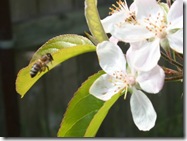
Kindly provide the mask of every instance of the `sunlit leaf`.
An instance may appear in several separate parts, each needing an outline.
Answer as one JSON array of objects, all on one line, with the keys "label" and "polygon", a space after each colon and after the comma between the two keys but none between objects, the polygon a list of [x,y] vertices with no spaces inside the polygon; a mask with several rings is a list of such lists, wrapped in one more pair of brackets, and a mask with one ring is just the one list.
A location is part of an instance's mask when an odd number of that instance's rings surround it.
[{"label": "sunlit leaf", "polygon": [[73,98],[71,100],[69,104],[61,124],[60,128],[58,132],[58,137],[85,137],[83,136],[90,137],[94,137],[97,132],[103,120],[111,107],[114,103],[119,97],[121,95],[117,94],[112,98],[112,99],[106,102],[100,100],[89,94],[89,89],[90,87],[97,78],[103,74],[103,71],[101,71],[96,74],[88,78],[82,85],[75,94]]},{"label": "sunlit leaf", "polygon": [[97,0],[85,0],[85,15],[86,19],[89,29],[93,36],[97,41],[99,43],[103,41],[108,40],[108,38],[105,32],[101,23],[100,18],[97,7]]},{"label": "sunlit leaf", "polygon": [[54,60],[50,63],[48,65],[50,70],[59,64],[68,59],[80,54],[84,54],[83,53],[95,51],[95,46],[86,38],[82,36],[70,34],[66,35],[63,35],[55,37],[51,39],[47,42],[40,48],[39,48],[33,56],[28,66],[20,70],[17,76],[16,83],[16,91],[23,97],[25,94],[39,78],[47,72],[48,72],[46,68],[46,71],[36,75],[35,77],[31,78],[30,73],[30,71],[34,63],[38,60],[38,56],[42,57],[41,56],[47,53],[51,53],[51,56],[52,54]]}]

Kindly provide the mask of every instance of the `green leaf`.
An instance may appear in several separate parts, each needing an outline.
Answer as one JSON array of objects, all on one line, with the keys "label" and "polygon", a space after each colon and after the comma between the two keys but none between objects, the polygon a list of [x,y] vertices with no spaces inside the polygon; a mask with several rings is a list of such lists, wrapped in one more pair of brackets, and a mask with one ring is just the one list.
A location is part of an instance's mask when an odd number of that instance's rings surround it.
[{"label": "green leaf", "polygon": [[97,41],[99,43],[103,41],[108,40],[108,38],[105,32],[101,23],[100,18],[97,7],[97,0],[85,0],[85,15],[86,19],[89,29],[93,36]]},{"label": "green leaf", "polygon": [[85,32],[86,35],[90,41],[92,41],[93,44],[97,45],[98,43],[97,39],[91,35],[89,33]]},{"label": "green leaf", "polygon": [[118,99],[121,95],[120,93],[116,94],[111,98],[111,99],[104,103],[104,105],[100,108],[91,121],[88,127],[87,128],[86,132],[84,136],[85,137],[94,137],[96,134],[101,124],[106,116],[108,112],[112,106]]},{"label": "green leaf", "polygon": [[40,48],[39,48],[33,56],[28,66],[20,70],[17,76],[16,83],[16,91],[23,97],[25,94],[39,78],[43,75],[48,72],[47,70],[36,75],[35,77],[31,78],[30,73],[30,71],[34,63],[36,63],[41,56],[47,53],[51,53],[51,56],[52,54],[54,61],[53,59],[52,63],[46,64],[49,66],[49,70],[50,70],[59,64],[68,59],[80,54],[84,54],[83,53],[95,51],[96,48],[95,47],[88,39],[82,36],[72,34],[68,34],[66,35],[62,35],[55,37],[51,39],[47,42]]},{"label": "green leaf", "polygon": [[58,132],[58,137],[81,137],[85,136],[88,137],[94,137],[99,128],[103,120],[111,107],[114,103],[119,97],[121,95],[117,94],[112,98],[112,99],[106,102],[100,100],[89,94],[89,89],[90,87],[97,78],[103,74],[103,71],[101,71],[96,74],[90,77],[89,78],[89,79],[85,81],[75,94],[73,98],[71,100],[69,104],[61,124],[60,128]]}]

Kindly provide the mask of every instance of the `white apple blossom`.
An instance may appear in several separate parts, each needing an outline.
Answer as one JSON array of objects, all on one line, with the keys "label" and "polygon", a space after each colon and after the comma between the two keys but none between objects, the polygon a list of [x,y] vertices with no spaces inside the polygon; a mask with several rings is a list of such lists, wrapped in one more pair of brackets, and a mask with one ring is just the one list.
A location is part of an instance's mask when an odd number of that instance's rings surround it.
[{"label": "white apple blossom", "polygon": [[120,92],[120,93],[127,92],[127,90],[132,93],[131,99],[130,100],[131,110],[134,122],[139,129],[140,130],[147,131],[154,127],[157,115],[150,100],[148,98],[139,88],[149,93],[158,93],[162,89],[164,81],[165,74],[161,67],[157,65],[151,70],[147,72],[139,72],[132,68],[130,68],[131,64],[127,64],[125,57],[122,51],[118,45],[109,41],[105,41],[97,45],[97,49],[96,49],[99,61],[101,68],[107,73],[102,75],[94,82],[90,88],[89,92],[94,96],[104,101],[108,100],[114,95]]},{"label": "white apple blossom", "polygon": [[[143,71],[147,71],[151,69],[156,66],[160,57],[160,45],[167,50],[168,46],[162,46],[165,45],[169,45],[174,50],[179,53],[183,53],[183,0],[176,0],[169,9],[168,6],[165,10],[162,6],[160,6],[156,0],[135,0],[131,5],[129,10],[125,0],[124,2],[121,1],[117,2],[118,7],[113,5],[116,9],[111,9],[113,14],[109,16],[102,20],[103,27],[107,33],[111,33],[112,37],[122,41],[130,43],[130,48],[134,51],[128,51],[129,55],[134,57],[130,59],[134,64],[132,65],[136,68]],[[144,51],[148,56],[150,60],[143,62],[140,58],[146,58]],[[137,55],[132,54],[139,54],[137,59]]]}]

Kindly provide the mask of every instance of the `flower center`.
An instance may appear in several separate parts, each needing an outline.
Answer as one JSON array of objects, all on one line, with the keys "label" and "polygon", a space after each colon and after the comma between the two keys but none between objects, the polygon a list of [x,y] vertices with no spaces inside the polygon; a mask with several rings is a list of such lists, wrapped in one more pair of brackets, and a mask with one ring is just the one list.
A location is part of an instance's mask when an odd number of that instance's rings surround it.
[{"label": "flower center", "polygon": [[134,85],[135,85],[136,81],[134,76],[127,74],[121,71],[117,71],[113,73],[113,77],[117,78],[116,79],[114,83],[113,81],[114,86],[117,86],[117,89],[114,90],[114,94],[115,93],[121,90],[122,90],[121,93],[124,93],[124,99],[126,99],[127,91],[128,91],[128,87],[130,87]]},{"label": "flower center", "polygon": [[164,15],[161,15],[161,13],[158,13],[155,19],[155,17],[152,17],[152,15],[150,15],[146,18],[143,20],[145,20],[144,22],[146,23],[146,27],[149,31],[154,33],[155,35],[156,36],[161,39],[165,38],[167,34],[166,31],[167,26],[166,21]]},{"label": "flower center", "polygon": [[134,85],[135,84],[135,80],[134,76],[129,75],[127,76],[126,77],[125,82],[130,86]]},{"label": "flower center", "polygon": [[122,82],[126,85],[124,86],[127,87],[134,85],[136,83],[135,78],[134,76],[127,74],[121,71],[117,71],[113,73],[113,77],[114,77],[121,82]]}]

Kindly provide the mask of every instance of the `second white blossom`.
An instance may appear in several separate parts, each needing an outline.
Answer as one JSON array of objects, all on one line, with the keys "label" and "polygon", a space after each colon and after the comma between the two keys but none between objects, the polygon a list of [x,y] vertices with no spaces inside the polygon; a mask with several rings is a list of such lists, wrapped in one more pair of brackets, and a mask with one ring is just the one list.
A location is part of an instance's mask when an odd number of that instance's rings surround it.
[{"label": "second white blossom", "polygon": [[[114,94],[121,92],[121,93],[127,91],[127,90],[131,92],[133,96],[131,98],[131,110],[133,117],[134,122],[139,129],[145,131],[150,130],[154,126],[156,119],[156,113],[150,101],[147,97],[142,91],[137,89],[141,89],[149,93],[158,93],[162,89],[164,82],[164,76],[165,78],[164,72],[160,66],[154,67],[151,71],[145,72],[141,72],[137,71],[133,68],[130,68],[131,64],[127,64],[125,56],[119,46],[109,41],[105,41],[97,45],[97,54],[99,59],[99,63],[101,67],[106,73],[99,77],[93,84],[90,89],[90,93],[96,97],[102,100],[106,101],[110,99]],[[134,107],[143,107],[137,109]]]}]

